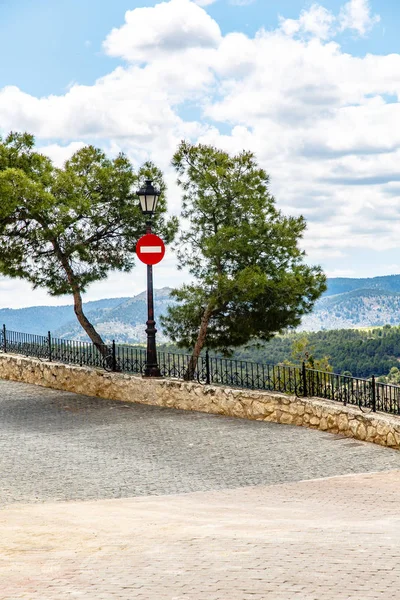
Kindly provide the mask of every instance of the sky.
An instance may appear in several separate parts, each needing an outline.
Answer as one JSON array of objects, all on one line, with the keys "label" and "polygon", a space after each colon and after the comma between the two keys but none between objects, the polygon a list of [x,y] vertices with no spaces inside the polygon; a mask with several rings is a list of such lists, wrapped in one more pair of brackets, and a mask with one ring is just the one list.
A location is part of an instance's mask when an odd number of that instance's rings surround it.
[{"label": "sky", "polygon": [[[254,150],[260,164],[268,171],[277,206],[286,214],[304,215],[309,226],[302,242],[309,264],[321,264],[328,276],[364,277],[400,273],[400,37],[400,7],[395,0],[324,0],[317,2],[299,0],[171,0],[164,2],[138,0],[0,0],[0,136],[12,130],[33,132],[38,147],[60,166],[77,149],[91,142],[113,156],[123,150],[136,167],[149,158],[165,171],[169,189],[168,200],[171,214],[179,214],[180,196],[169,161],[181,139],[215,145],[231,152]],[[91,285],[84,299],[137,295],[146,287],[145,267],[139,263],[131,274],[112,273],[107,280]],[[0,308],[70,303],[70,297],[50,298],[44,290],[32,290],[27,283],[0,277]],[[177,270],[172,250],[167,250],[166,258],[154,270],[156,287],[177,286],[188,280],[188,274]]]}]

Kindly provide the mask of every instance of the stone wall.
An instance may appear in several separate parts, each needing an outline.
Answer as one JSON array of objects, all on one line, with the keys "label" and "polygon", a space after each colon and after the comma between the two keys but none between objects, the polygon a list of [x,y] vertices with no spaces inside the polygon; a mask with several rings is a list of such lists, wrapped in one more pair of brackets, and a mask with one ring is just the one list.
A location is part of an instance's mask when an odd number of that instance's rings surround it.
[{"label": "stone wall", "polygon": [[344,407],[341,403],[313,398],[302,398],[277,393],[245,390],[188,383],[170,379],[154,380],[148,379],[144,380],[140,377],[114,373],[108,373],[102,370],[47,362],[3,353],[0,357],[0,379],[24,382],[101,398],[205,412],[214,414],[303,426],[341,434],[350,437],[400,449],[400,417],[391,416],[381,413],[362,413],[359,409],[350,406]]}]

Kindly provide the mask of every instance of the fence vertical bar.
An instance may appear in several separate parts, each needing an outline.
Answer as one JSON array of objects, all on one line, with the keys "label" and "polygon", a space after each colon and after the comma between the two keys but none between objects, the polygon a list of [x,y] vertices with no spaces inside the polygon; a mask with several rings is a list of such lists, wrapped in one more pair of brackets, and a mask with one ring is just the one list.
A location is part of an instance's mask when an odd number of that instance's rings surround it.
[{"label": "fence vertical bar", "polygon": [[307,386],[307,375],[305,363],[304,361],[302,364],[302,370],[303,388],[303,396],[306,397],[307,397],[308,393]]},{"label": "fence vertical bar", "polygon": [[51,333],[52,332],[48,331],[48,359],[51,363],[52,359],[52,348]]},{"label": "fence vertical bar", "polygon": [[7,348],[6,331],[6,326],[7,325],[3,324],[3,352],[5,353],[7,352]]},{"label": "fence vertical bar", "polygon": [[209,385],[210,385],[211,381],[210,374],[210,363],[209,352],[207,348],[205,356],[206,362],[206,384]]},{"label": "fence vertical bar", "polygon": [[112,371],[115,372],[116,372],[117,368],[116,359],[116,350],[115,341],[113,338],[112,343]]},{"label": "fence vertical bar", "polygon": [[375,412],[376,412],[376,394],[375,377],[373,374],[371,379],[372,391],[372,411]]}]

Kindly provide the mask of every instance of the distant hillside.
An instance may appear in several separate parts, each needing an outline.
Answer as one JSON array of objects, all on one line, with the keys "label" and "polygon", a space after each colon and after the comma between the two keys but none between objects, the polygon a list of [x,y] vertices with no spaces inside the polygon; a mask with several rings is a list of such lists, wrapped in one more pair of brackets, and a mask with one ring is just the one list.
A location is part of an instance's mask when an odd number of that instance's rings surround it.
[{"label": "distant hillside", "polygon": [[[145,325],[147,318],[147,294],[144,292],[131,298],[125,298],[119,303],[113,306],[100,307],[90,311],[90,320],[105,341],[109,343],[113,339],[119,342],[142,342],[146,341]],[[154,289],[154,295],[156,315],[157,338],[161,342],[166,340],[160,325],[160,316],[166,312],[168,306],[171,302],[170,297],[171,288]],[[75,318],[53,331],[54,336],[67,339],[88,340],[85,332]]]},{"label": "distant hillside", "polygon": [[365,289],[378,289],[382,291],[395,292],[400,293],[400,275],[391,275],[389,276],[382,276],[371,278],[329,278],[327,284],[328,284],[328,288],[324,295],[324,296],[340,294],[356,290]]},{"label": "distant hillside", "polygon": [[395,325],[400,323],[400,294],[393,291],[384,291],[378,288],[372,288],[359,289],[332,296],[323,296],[316,304],[312,313],[303,318],[300,330],[313,331],[328,329],[357,328],[362,327],[381,326],[387,324]]},{"label": "distant hillside", "polygon": [[[400,324],[400,275],[358,279],[350,278],[338,278],[328,279],[328,290],[316,304],[312,313],[303,318],[299,331],[313,331],[337,329],[347,329]],[[145,341],[145,324],[147,317],[147,304],[146,291],[136,296],[106,299],[85,303],[84,308],[88,316],[107,342],[113,339],[120,342],[136,343]],[[55,336],[84,340],[88,338],[77,321],[72,306],[63,306],[53,307],[41,306],[21,309],[0,309],[0,324],[5,323],[8,329],[44,335],[50,330]],[[170,302],[170,287],[155,291],[155,308],[159,342],[166,341],[160,326],[160,316],[165,313]]]},{"label": "distant hillside", "polygon": [[[4,323],[9,330],[24,332],[40,335],[47,335],[48,330],[53,332],[76,318],[72,304],[64,306],[39,306],[17,309],[6,308],[0,309],[0,324]],[[85,312],[88,316],[94,311],[113,308],[130,299],[122,297],[118,298],[103,299],[84,303],[84,308]]]}]

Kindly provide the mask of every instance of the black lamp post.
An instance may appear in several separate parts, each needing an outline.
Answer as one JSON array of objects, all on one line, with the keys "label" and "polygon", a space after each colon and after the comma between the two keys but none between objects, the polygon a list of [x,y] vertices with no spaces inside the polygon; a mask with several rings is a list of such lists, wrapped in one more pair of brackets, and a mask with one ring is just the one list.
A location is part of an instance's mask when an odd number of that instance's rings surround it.
[{"label": "black lamp post", "polygon": [[[162,377],[158,364],[157,358],[156,341],[156,335],[157,329],[155,328],[154,311],[153,282],[153,270],[152,265],[147,265],[147,290],[148,316],[146,332],[147,336],[147,357],[144,377]],[[140,204],[143,214],[149,217],[146,223],[146,234],[152,233],[151,224],[151,219],[155,212],[160,194],[160,192],[153,187],[151,180],[146,180],[145,185],[136,192],[140,200]]]}]

